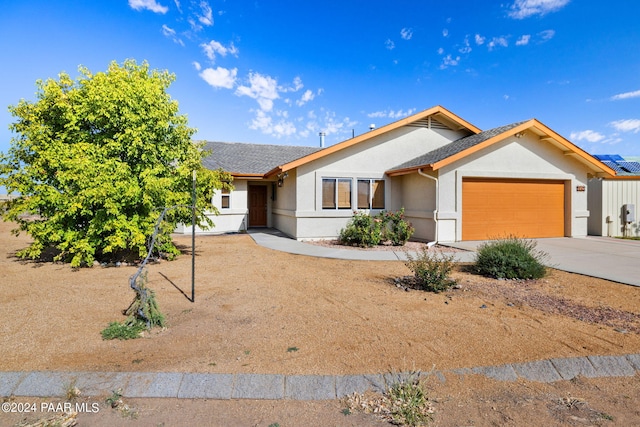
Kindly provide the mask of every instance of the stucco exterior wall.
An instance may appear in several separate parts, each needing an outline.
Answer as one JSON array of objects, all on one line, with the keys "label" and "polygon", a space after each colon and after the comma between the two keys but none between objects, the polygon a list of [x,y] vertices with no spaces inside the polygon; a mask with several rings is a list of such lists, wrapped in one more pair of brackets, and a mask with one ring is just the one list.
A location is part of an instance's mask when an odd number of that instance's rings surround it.
[{"label": "stucco exterior wall", "polygon": [[442,168],[439,175],[440,203],[438,216],[439,234],[439,241],[461,241],[463,223],[461,223],[463,203],[462,196],[462,179],[468,177],[564,180],[566,185],[565,219],[566,217],[565,232],[567,236],[576,237],[586,236],[589,212],[587,208],[587,192],[577,191],[578,187],[586,187],[588,168],[569,156],[565,156],[559,149],[527,132],[522,138],[510,137],[489,147]]},{"label": "stucco exterior wall", "polygon": [[[247,180],[233,180],[234,189],[229,193],[230,201],[230,208],[222,208],[222,193],[217,189],[212,198],[212,205],[218,209],[219,215],[207,212],[207,216],[216,224],[213,228],[206,230],[196,227],[196,234],[218,234],[232,232],[237,232],[246,230],[246,219],[248,211],[247,202]],[[191,234],[192,230],[191,225],[178,224],[175,233]]]},{"label": "stucco exterior wall", "polygon": [[[297,170],[297,188],[295,216],[297,220],[296,238],[303,239],[335,238],[351,217],[357,205],[357,179],[385,179],[385,210],[396,210],[403,206],[406,197],[399,193],[403,190],[399,179],[393,179],[384,175],[385,171],[466,135],[462,132],[440,129],[430,129],[418,127],[403,127],[301,166]],[[344,210],[332,210],[322,209],[322,178],[350,178],[352,182],[352,209]],[[371,210],[372,215],[380,210]]]},{"label": "stucco exterior wall", "polygon": [[288,176],[282,182],[282,186],[275,188],[275,195],[272,206],[272,226],[292,237],[296,235],[297,231],[296,218],[295,220],[296,202],[297,178],[296,169],[288,171]]},{"label": "stucco exterior wall", "polygon": [[[640,204],[640,176],[638,179],[628,180],[606,180],[593,179],[589,180],[589,204],[592,209],[597,211],[589,218],[589,234],[604,236],[619,237],[624,235],[637,237],[640,236],[640,222],[638,219],[638,211]],[[633,204],[635,207],[635,221],[624,227],[622,215],[622,207],[626,204]]]}]

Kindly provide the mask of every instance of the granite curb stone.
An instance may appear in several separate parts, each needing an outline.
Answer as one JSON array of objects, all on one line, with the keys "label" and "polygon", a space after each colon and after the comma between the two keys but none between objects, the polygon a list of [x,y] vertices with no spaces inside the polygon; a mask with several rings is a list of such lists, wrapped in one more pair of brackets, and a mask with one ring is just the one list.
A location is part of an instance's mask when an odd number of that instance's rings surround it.
[{"label": "granite curb stone", "polygon": [[597,371],[587,357],[577,357],[575,358],[559,358],[551,359],[551,362],[564,380],[570,380],[580,375],[590,378],[598,377]]},{"label": "granite curb stone", "polygon": [[640,371],[640,354],[632,354],[626,356],[628,360],[635,369],[636,370]]},{"label": "granite curb stone", "polygon": [[382,375],[345,375],[345,376],[336,376],[336,396],[339,398],[349,395],[355,392],[362,393],[369,390],[380,393],[385,392],[385,383]]},{"label": "granite curb stone", "polygon": [[[64,396],[70,385],[78,387],[84,396],[95,396],[121,389],[125,397],[177,398],[326,400],[340,398],[355,392],[362,393],[368,390],[383,392],[392,385],[416,377],[416,373],[397,373],[335,376],[327,375],[235,374],[191,373],[97,372],[0,372],[0,396],[26,396],[41,397]],[[572,379],[580,375],[591,378],[634,376],[640,369],[640,353],[620,356],[595,356],[551,359],[524,363],[456,369],[421,373],[420,377],[434,374],[443,381],[447,372],[461,376],[479,374],[500,381],[515,381],[519,378],[540,382],[550,382]]]},{"label": "granite curb stone", "polygon": [[292,375],[285,378],[285,399],[308,400],[318,400],[335,399],[337,395],[336,392],[336,377],[324,375],[311,376],[301,375]]},{"label": "granite curb stone", "polygon": [[499,381],[516,381],[518,377],[515,371],[511,365],[503,365],[499,366],[481,367],[470,369],[475,374],[480,374]]},{"label": "granite curb stone", "polygon": [[588,356],[589,361],[592,363],[598,374],[598,376],[604,377],[608,376],[612,377],[623,376],[635,376],[635,370],[625,356]]},{"label": "granite curb stone", "polygon": [[236,374],[232,396],[235,399],[283,399],[285,387],[285,375],[255,374]]},{"label": "granite curb stone", "polygon": [[200,398],[223,399],[231,399],[233,388],[234,378],[234,374],[211,374],[185,373],[183,377],[177,396],[179,398]]},{"label": "granite curb stone", "polygon": [[0,374],[1,381],[0,382],[0,396],[10,396],[13,392],[24,378],[28,374],[24,372],[5,372]]},{"label": "granite curb stone", "polygon": [[562,379],[562,378],[552,363],[548,360],[543,360],[541,361],[537,361],[512,365],[518,376],[526,380],[542,382],[554,382]]}]

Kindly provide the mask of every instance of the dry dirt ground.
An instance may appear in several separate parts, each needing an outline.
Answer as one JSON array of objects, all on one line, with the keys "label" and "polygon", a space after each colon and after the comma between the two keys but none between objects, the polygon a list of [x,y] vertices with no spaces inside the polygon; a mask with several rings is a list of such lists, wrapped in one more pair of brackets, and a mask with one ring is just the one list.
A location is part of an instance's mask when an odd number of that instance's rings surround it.
[{"label": "dry dirt ground", "polygon": [[[67,265],[19,260],[13,254],[28,244],[28,237],[10,235],[11,223],[0,224],[0,370],[118,371],[313,374],[350,374],[488,366],[560,357],[640,353],[640,289],[602,280],[555,271],[542,280],[526,282],[498,281],[475,276],[463,265],[454,274],[462,288],[439,294],[403,290],[393,285],[393,279],[410,273],[403,263],[330,260],[281,253],[257,246],[248,235],[197,236],[195,304],[187,299],[191,292],[190,236],[174,236],[186,253],[177,260],[150,265],[148,286],[156,292],[160,307],[167,317],[168,329],[155,330],[142,339],[126,341],[103,341],[99,333],[112,321],[124,320],[121,313],[134,296],[127,282],[135,267],[96,267],[73,271]],[[521,382],[502,383],[475,376],[460,378],[450,375],[444,384],[435,378],[428,383],[435,410],[433,425],[640,425],[640,377],[610,379],[585,379],[547,384]],[[135,399],[126,402],[139,414],[135,420],[107,407],[103,405],[97,414],[79,414],[79,425],[281,425],[385,425],[373,417],[356,413],[344,415],[342,402],[238,401]],[[0,413],[0,425],[16,423],[22,418]],[[34,401],[20,396],[15,401]]]}]

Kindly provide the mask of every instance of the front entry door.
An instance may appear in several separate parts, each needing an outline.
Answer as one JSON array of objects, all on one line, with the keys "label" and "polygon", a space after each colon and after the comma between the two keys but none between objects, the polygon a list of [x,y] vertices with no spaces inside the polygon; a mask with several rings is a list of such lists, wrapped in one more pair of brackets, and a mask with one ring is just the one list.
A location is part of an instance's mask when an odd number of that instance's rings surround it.
[{"label": "front entry door", "polygon": [[267,187],[260,185],[250,185],[248,193],[249,199],[249,216],[248,227],[267,227]]}]

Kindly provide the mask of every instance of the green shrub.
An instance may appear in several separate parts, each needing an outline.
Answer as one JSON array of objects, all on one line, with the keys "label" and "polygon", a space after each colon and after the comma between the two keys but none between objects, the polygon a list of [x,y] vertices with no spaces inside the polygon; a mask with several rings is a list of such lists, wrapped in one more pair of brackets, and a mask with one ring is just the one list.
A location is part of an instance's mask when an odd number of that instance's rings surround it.
[{"label": "green shrub", "polygon": [[512,236],[482,244],[477,250],[475,267],[477,272],[482,275],[500,279],[537,279],[545,276],[546,272],[546,268],[544,262],[548,256],[546,253],[536,250],[536,242]]},{"label": "green shrub", "polygon": [[390,241],[395,246],[403,246],[410,238],[415,230],[409,222],[404,219],[404,207],[400,210],[395,212],[381,212],[378,216],[383,222],[382,228],[383,232],[382,239],[384,241]]},{"label": "green shrub", "polygon": [[139,338],[142,331],[146,329],[145,323],[139,321],[131,323],[125,322],[121,323],[117,322],[111,322],[108,327],[101,331],[102,338],[105,340],[110,340],[114,339],[125,340]]},{"label": "green shrub", "polygon": [[344,228],[340,231],[339,242],[344,245],[367,247],[372,247],[389,240],[394,246],[402,246],[409,240],[413,233],[414,229],[409,222],[404,219],[404,208],[396,212],[381,212],[375,216],[371,216],[363,212],[355,212],[354,215]]},{"label": "green shrub", "polygon": [[339,237],[340,243],[345,245],[367,247],[377,246],[381,241],[382,235],[382,222],[379,218],[374,218],[367,214],[362,212],[355,212],[345,228],[341,230]]},{"label": "green shrub", "polygon": [[387,394],[390,405],[389,409],[393,424],[411,426],[422,426],[427,425],[432,418],[433,410],[428,400],[424,387],[418,378],[410,378],[409,380],[397,383],[393,385],[388,389]]},{"label": "green shrub", "polygon": [[406,252],[407,261],[404,263],[414,274],[416,283],[420,289],[438,293],[447,290],[456,283],[454,279],[450,278],[450,274],[455,266],[454,259],[454,255],[438,252],[424,248],[414,257],[408,252]]}]

